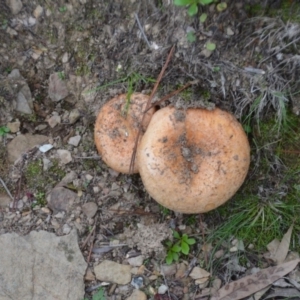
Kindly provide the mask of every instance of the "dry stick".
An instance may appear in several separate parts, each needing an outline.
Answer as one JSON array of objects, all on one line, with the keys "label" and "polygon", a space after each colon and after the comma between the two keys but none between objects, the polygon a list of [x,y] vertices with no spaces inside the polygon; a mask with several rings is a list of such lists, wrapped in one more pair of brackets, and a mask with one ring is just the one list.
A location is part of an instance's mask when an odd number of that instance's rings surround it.
[{"label": "dry stick", "polygon": [[[146,109],[147,110],[151,103],[153,97],[156,92],[160,82],[163,76],[168,65],[175,48],[175,46],[173,45],[169,53],[166,61],[160,73],[153,89],[149,98],[147,102]],[[133,172],[133,168],[135,160],[137,149],[137,147],[138,143],[142,128],[140,125],[138,132],[135,142],[132,155],[130,164],[129,173],[132,174]],[[145,118],[145,115],[147,114],[144,113],[140,124],[142,124]]]},{"label": "dry stick", "polygon": [[0,181],[2,185],[11,199],[14,200],[14,199],[9,190],[4,182],[0,176]]},{"label": "dry stick", "polygon": [[190,86],[198,83],[199,82],[198,80],[194,80],[194,81],[189,82],[182,87],[177,90],[172,92],[164,97],[158,101],[154,103],[149,108],[145,110],[145,114],[146,113],[152,108],[162,103],[172,97],[176,95],[182,91],[183,90]]}]

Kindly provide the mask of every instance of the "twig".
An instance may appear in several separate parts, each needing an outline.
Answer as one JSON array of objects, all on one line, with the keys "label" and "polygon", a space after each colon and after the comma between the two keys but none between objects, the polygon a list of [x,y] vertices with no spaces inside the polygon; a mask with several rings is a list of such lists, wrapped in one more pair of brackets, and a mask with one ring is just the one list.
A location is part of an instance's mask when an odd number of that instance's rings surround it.
[{"label": "twig", "polygon": [[[87,265],[90,261],[90,260],[92,252],[94,245],[94,241],[95,235],[96,229],[95,231],[96,227],[96,223],[95,224],[92,236],[91,241],[89,252],[87,259]],[[95,221],[96,222],[96,218]]]},{"label": "twig", "polygon": [[197,80],[196,80],[189,82],[182,87],[177,90],[172,92],[164,97],[158,101],[157,101],[146,110],[145,109],[145,113],[149,111],[152,108],[162,103],[172,97],[176,95],[181,92],[181,91],[194,84],[196,84],[200,81]]},{"label": "twig", "polygon": [[[150,105],[154,95],[156,92],[158,88],[160,82],[163,76],[168,65],[175,48],[173,45],[169,53],[166,61],[160,73],[153,89],[149,98],[147,102],[146,109],[147,110]],[[131,159],[129,171],[130,174],[133,173],[133,168],[135,160],[137,149],[137,147],[141,132],[142,129],[140,125],[138,132],[135,142],[135,143]],[[140,124],[142,124],[144,122],[145,116],[146,114],[144,113]]]},{"label": "twig", "polygon": [[135,13],[134,15],[137,22],[139,28],[142,34],[142,35],[146,42],[149,48],[151,48],[151,44],[149,42],[143,29],[140,22],[137,14]]},{"label": "twig", "polygon": [[3,180],[2,180],[0,176],[0,181],[2,185],[6,191],[8,195],[9,195],[12,200],[14,200],[14,199],[7,187]]},{"label": "twig", "polygon": [[82,249],[80,250],[83,250],[87,244],[89,240],[93,234],[94,230],[95,232],[96,226],[96,219],[95,217],[95,222],[93,227],[89,234],[80,248]]}]

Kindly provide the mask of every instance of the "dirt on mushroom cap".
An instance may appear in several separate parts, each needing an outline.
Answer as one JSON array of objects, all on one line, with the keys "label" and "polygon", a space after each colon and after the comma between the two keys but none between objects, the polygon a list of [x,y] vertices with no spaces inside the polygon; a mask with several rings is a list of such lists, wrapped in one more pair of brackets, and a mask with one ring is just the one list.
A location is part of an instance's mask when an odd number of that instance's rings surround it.
[{"label": "dirt on mushroom cap", "polygon": [[250,160],[250,149],[247,137],[241,125],[231,114],[218,109],[211,111],[200,109],[177,110],[170,107],[166,107],[157,112],[153,117],[139,146],[138,157],[139,171],[146,189],[153,198],[165,207],[178,212],[187,213],[199,213],[209,211],[221,205],[234,195],[244,181],[248,171]]},{"label": "dirt on mushroom cap", "polygon": [[[133,93],[128,101],[126,94],[119,95],[108,102],[102,107],[97,117],[94,134],[95,143],[98,151],[107,165],[118,172],[129,173],[131,157],[142,118],[149,96],[139,93]],[[146,129],[155,110],[154,108],[147,112],[142,125],[142,135]],[[133,173],[138,173],[138,166],[136,161],[133,169]]]}]

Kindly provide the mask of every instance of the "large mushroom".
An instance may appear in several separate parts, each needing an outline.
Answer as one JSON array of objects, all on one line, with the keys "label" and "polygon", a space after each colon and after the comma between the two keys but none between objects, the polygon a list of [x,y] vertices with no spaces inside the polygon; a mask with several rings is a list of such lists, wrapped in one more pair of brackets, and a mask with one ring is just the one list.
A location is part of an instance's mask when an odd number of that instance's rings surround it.
[{"label": "large mushroom", "polygon": [[165,107],[154,114],[139,145],[137,156],[140,174],[145,187],[149,194],[162,205],[174,211],[185,213],[202,213],[212,210],[221,205],[233,196],[242,184],[247,174],[250,161],[250,149],[247,137],[241,125],[231,114],[219,109],[209,110],[193,108],[181,111],[171,107]]},{"label": "large mushroom", "polygon": [[[129,100],[126,94],[123,94],[116,97],[107,102],[101,109],[97,117],[95,125],[94,136],[96,146],[99,153],[106,164],[113,169],[119,172],[125,173],[129,173],[131,159],[135,143],[140,126],[142,135],[146,129],[155,110],[154,108],[150,109],[146,114],[142,124],[141,123],[144,111],[146,107],[149,96],[141,93],[132,93]],[[133,173],[138,173],[138,166],[136,161],[132,169]]]}]

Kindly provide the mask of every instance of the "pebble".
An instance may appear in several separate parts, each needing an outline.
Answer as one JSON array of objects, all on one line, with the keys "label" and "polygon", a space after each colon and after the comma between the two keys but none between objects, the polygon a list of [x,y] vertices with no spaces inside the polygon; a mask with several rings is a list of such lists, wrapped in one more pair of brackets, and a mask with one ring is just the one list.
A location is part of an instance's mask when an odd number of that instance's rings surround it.
[{"label": "pebble", "polygon": [[81,136],[79,135],[72,137],[68,140],[68,144],[72,145],[76,147],[79,145],[81,138]]},{"label": "pebble", "polygon": [[53,148],[53,145],[51,144],[45,144],[41,146],[40,145],[39,149],[42,153],[46,153],[47,152]]},{"label": "pebble", "polygon": [[78,109],[74,109],[70,111],[69,117],[68,120],[69,118],[69,123],[72,124],[73,124],[79,119],[81,115],[79,110]]},{"label": "pebble", "polygon": [[67,224],[64,224],[62,230],[64,234],[69,234],[72,228]]},{"label": "pebble", "polygon": [[105,260],[98,265],[94,267],[94,271],[97,279],[101,281],[107,281],[118,284],[123,285],[130,283],[131,279],[131,275],[130,271],[132,266],[120,264],[109,260]]},{"label": "pebble", "polygon": [[143,287],[144,283],[144,280],[142,276],[140,276],[132,278],[131,283],[131,284],[135,289],[139,289]]},{"label": "pebble", "polygon": [[93,218],[97,212],[98,208],[97,204],[94,202],[88,202],[84,204],[83,203],[82,209],[83,213],[89,218]]},{"label": "pebble", "polygon": [[167,292],[168,288],[166,285],[163,284],[159,286],[158,290],[158,294],[165,294]]},{"label": "pebble", "polygon": [[34,17],[37,19],[42,15],[44,10],[42,6],[38,5],[33,12]]},{"label": "pebble", "polygon": [[49,79],[49,83],[48,94],[52,101],[59,101],[65,98],[69,95],[69,90],[68,90],[66,82],[61,77],[59,73],[54,73],[50,75]]},{"label": "pebble", "polygon": [[62,123],[61,122],[61,117],[58,115],[54,115],[52,116],[47,120],[50,127],[53,128],[58,124]]},{"label": "pebble", "polygon": [[192,271],[189,276],[194,279],[196,279],[205,278],[210,276],[210,273],[203,269],[199,267],[194,267]]},{"label": "pebble", "polygon": [[140,255],[139,256],[128,258],[127,260],[130,265],[134,267],[138,267],[142,265],[144,260],[144,256]]},{"label": "pebble", "polygon": [[69,59],[69,55],[66,51],[63,55],[62,59],[62,63],[67,63]]},{"label": "pebble", "polygon": [[57,150],[57,152],[59,159],[61,163],[62,164],[64,165],[70,163],[72,160],[71,152],[67,150],[62,149],[58,149],[60,150]]},{"label": "pebble", "polygon": [[93,188],[93,192],[96,194],[100,192],[100,188],[98,186],[94,186]]},{"label": "pebble", "polygon": [[145,293],[141,291],[136,289],[136,290],[133,291],[131,295],[132,296],[127,297],[126,300],[147,300],[147,297]]},{"label": "pebble", "polygon": [[172,265],[162,265],[161,268],[161,274],[163,274],[165,276],[170,276],[176,274],[177,268],[175,264],[170,264]]},{"label": "pebble", "polygon": [[14,122],[7,123],[7,127],[10,131],[11,133],[15,133],[19,131],[20,129],[20,124],[22,124],[18,121]]},{"label": "pebble", "polygon": [[23,5],[21,1],[19,0],[6,0],[6,4],[10,9],[12,14],[16,15],[17,14],[22,10]]},{"label": "pebble", "polygon": [[93,178],[93,176],[89,174],[86,174],[85,177],[87,181],[91,181]]}]

